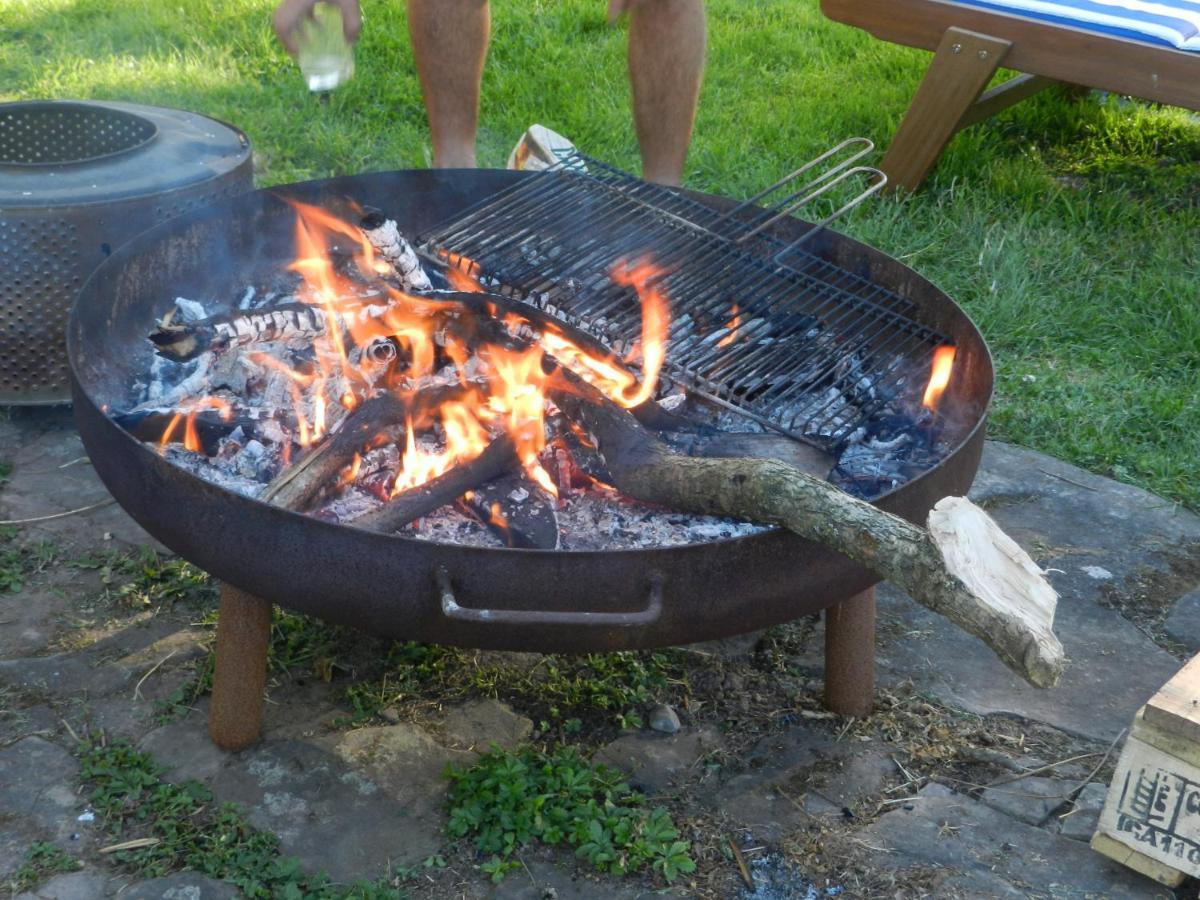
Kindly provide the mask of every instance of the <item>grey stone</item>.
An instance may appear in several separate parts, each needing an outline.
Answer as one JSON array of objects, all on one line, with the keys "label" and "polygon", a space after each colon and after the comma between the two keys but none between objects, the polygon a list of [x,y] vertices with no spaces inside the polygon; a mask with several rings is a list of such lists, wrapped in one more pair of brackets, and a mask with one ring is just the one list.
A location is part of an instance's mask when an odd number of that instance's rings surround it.
[{"label": "grey stone", "polygon": [[655,731],[667,734],[674,734],[680,730],[681,724],[678,715],[672,707],[666,704],[659,704],[652,709],[649,715],[649,727]]},{"label": "grey stone", "polygon": [[1071,811],[1058,819],[1058,831],[1063,837],[1078,841],[1089,842],[1094,834],[1107,796],[1108,787],[1102,783],[1092,782],[1084,787],[1075,801]]},{"label": "grey stone", "polygon": [[1056,809],[1064,804],[1074,785],[1062,780],[1040,777],[1029,777],[985,789],[980,798],[985,805],[1030,825],[1042,825]]},{"label": "grey stone", "polygon": [[182,872],[168,876],[141,882],[131,886],[120,894],[121,900],[233,900],[241,895],[233,884],[209,878],[194,872]]},{"label": "grey stone", "polygon": [[24,738],[0,752],[0,812],[20,817],[60,838],[67,838],[71,833],[88,830],[75,820],[75,809],[82,809],[82,803],[74,789],[79,763],[67,750],[38,736]]},{"label": "grey stone", "polygon": [[651,795],[669,793],[696,772],[698,761],[722,746],[722,739],[718,731],[709,725],[668,736],[641,732],[621,736],[598,751],[594,758],[595,762],[611,766],[626,774],[631,784]]},{"label": "grey stone", "polygon": [[1179,599],[1163,624],[1163,629],[1168,636],[1183,645],[1190,651],[1200,650],[1200,588],[1190,592]]},{"label": "grey stone", "polygon": [[129,670],[109,665],[95,665],[88,656],[75,652],[66,652],[49,656],[24,658],[0,661],[0,681],[30,692],[59,697],[85,692],[92,696],[104,696],[130,683],[131,674]]},{"label": "grey stone", "polygon": [[16,895],[18,900],[97,900],[106,896],[109,892],[109,880],[106,876],[92,872],[77,872],[57,875],[36,887],[31,891]]},{"label": "grey stone", "polygon": [[[389,864],[412,865],[429,856],[440,847],[441,807],[446,789],[433,750],[421,742],[378,741],[373,758],[367,759],[368,749],[360,736],[348,742],[344,752],[297,740],[269,741],[230,757],[209,783],[217,799],[242,804],[251,823],[279,836],[283,854],[300,858],[308,872],[325,871],[336,881],[369,880],[383,873]],[[370,767],[383,768],[388,778],[386,791]],[[337,743],[337,734],[327,739]]]},{"label": "grey stone", "polygon": [[492,699],[482,699],[471,701],[451,709],[440,724],[444,738],[451,746],[484,751],[493,743],[505,749],[512,749],[528,738],[534,728],[531,720],[514,712],[506,703]]},{"label": "grey stone", "polygon": [[[5,519],[26,519],[94,505],[109,499],[110,495],[93,468],[85,459],[87,454],[75,429],[71,411],[63,408],[30,408],[10,411],[8,421],[0,422],[0,445],[13,470],[0,498],[0,511]],[[111,535],[107,545],[118,550],[150,545],[162,548],[115,503],[75,515],[23,525],[23,537],[35,540],[51,540],[61,547],[94,547],[104,534]]]},{"label": "grey stone", "polygon": [[858,833],[859,839],[869,846],[886,849],[873,857],[873,864],[883,870],[901,870],[916,866],[945,869],[945,877],[932,896],[1008,898],[1026,898],[1030,896],[1078,897],[1091,896],[1136,900],[1162,897],[1159,885],[1094,852],[1085,845],[1020,822],[970,798],[936,784],[926,787],[907,807],[885,814]]},{"label": "grey stone", "polygon": [[1127,726],[1133,715],[1180,667],[1179,661],[1153,643],[1128,620],[1099,604],[1104,587],[1122,583],[1144,566],[1160,561],[1163,548],[1182,547],[1200,539],[1200,518],[1139,489],[1107,480],[1030,450],[989,442],[972,495],[1044,567],[1057,570],[1048,577],[1060,595],[1055,626],[1069,660],[1061,684],[1046,690],[1031,687],[1001,664],[981,643],[886,585],[879,590],[881,620],[893,620],[901,637],[881,640],[877,657],[881,680],[894,683],[909,679],[944,702],[980,714],[1004,713],[1026,717],[1099,741],[1110,741]]}]

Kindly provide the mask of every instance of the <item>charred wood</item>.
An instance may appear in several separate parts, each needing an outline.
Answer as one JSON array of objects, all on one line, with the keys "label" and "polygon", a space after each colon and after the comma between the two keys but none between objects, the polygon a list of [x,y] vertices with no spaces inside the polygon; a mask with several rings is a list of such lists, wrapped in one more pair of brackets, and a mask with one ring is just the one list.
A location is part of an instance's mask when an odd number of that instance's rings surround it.
[{"label": "charred wood", "polygon": [[447,400],[461,398],[465,389],[457,387],[427,389],[416,394],[402,395],[385,392],[358,405],[346,416],[339,428],[318,445],[310,449],[300,460],[277,476],[259,496],[260,500],[297,511],[306,510],[323,490],[336,486],[341,472],[352,465],[355,455],[360,453],[381,433],[410,419],[420,424],[426,411],[434,409]]},{"label": "charred wood", "polygon": [[463,504],[472,514],[510,547],[533,549],[557,549],[560,541],[558,519],[552,502],[538,487],[517,473],[509,473],[480,484],[464,495]]},{"label": "charred wood", "polygon": [[467,492],[513,469],[519,465],[512,441],[506,434],[494,440],[479,456],[467,462],[456,465],[446,472],[416,487],[400,493],[383,506],[371,512],[351,520],[347,524],[366,530],[381,532],[395,532],[415,520],[459,499]]}]

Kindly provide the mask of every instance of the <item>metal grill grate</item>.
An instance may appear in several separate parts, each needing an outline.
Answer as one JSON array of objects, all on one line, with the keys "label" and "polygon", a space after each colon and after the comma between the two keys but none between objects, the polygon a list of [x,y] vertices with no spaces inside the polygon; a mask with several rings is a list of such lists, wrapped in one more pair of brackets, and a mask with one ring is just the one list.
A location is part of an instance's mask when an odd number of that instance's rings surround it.
[{"label": "metal grill grate", "polygon": [[[724,214],[664,187],[647,183],[581,154],[566,155],[555,168],[533,174],[419,238],[421,250],[475,274],[495,289],[547,311],[597,337],[617,353],[626,353],[640,340],[641,306],[634,291],[614,284],[609,274],[615,264],[647,257],[670,272],[660,280],[673,305],[665,374],[671,379],[779,431],[833,443],[841,442],[901,389],[915,362],[924,370],[933,347],[946,340],[911,317],[915,308],[909,301],[802,249],[803,241],[827,222],[883,185],[879,182],[789,246],[761,229],[846,177],[876,170],[848,167],[863,151],[796,190],[785,179],[790,195],[747,221],[736,214],[755,210],[748,203]],[[821,163],[853,140],[814,160]]]}]

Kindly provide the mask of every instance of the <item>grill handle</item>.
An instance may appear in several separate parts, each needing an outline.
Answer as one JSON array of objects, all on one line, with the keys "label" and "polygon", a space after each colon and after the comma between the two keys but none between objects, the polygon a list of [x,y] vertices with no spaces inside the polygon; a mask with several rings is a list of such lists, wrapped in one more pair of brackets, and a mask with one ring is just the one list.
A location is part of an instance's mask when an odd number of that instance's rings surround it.
[{"label": "grill handle", "polygon": [[536,626],[551,625],[601,627],[636,627],[647,626],[657,622],[662,613],[664,576],[657,572],[651,572],[649,596],[645,607],[639,611],[614,613],[609,612],[485,609],[461,606],[455,596],[449,573],[445,567],[439,566],[435,571],[443,616],[451,619],[481,624]]},{"label": "grill handle", "polygon": [[[764,218],[747,231],[742,231],[734,240],[735,244],[744,244],[778,221],[797,212],[838,185],[860,175],[870,179],[864,189],[775,254],[771,261],[781,265],[781,259],[828,225],[879,192],[887,183],[887,175],[875,167],[853,165],[875,150],[874,142],[864,137],[852,137],[831,148],[725,213],[717,222],[730,222],[735,216],[784,188],[791,192],[765,209]],[[839,160],[844,151],[850,154]]]}]

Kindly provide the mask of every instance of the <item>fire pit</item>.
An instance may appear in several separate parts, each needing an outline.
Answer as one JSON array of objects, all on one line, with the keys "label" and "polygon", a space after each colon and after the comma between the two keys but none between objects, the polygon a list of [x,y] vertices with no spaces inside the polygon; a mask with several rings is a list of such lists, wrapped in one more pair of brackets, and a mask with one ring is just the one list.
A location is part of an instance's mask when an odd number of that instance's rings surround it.
[{"label": "fire pit", "polygon": [[[870,706],[875,576],[834,552],[779,530],[667,547],[574,551],[469,546],[366,531],[279,508],[216,486],[177,466],[114,422],[107,411],[128,408],[131,387],[150,369],[154,351],[147,340],[173,297],[225,297],[227,313],[239,302],[233,291],[268,266],[282,271],[295,259],[295,210],[288,200],[321,206],[339,197],[380,208],[429,248],[450,248],[449,261],[518,298],[540,300],[545,312],[570,320],[530,273],[537,263],[561,287],[551,260],[528,259],[523,276],[485,247],[457,238],[446,223],[468,223],[475,238],[490,232],[475,225],[516,199],[536,199],[537,175],[495,171],[408,171],[348,177],[259,192],[186,216],[144,234],[114,254],[87,283],[71,318],[69,349],[77,422],[95,467],[117,500],[161,542],[225,582],[218,638],[218,680],[213,699],[213,737],[225,747],[243,746],[258,735],[269,602],[387,636],[496,649],[578,652],[653,647],[694,642],[750,631],[831,607],[827,648],[830,701],[843,712],[862,713]],[[760,211],[718,197],[648,187],[623,199],[686,223],[666,237],[621,216],[604,220],[608,235],[625,235],[651,252],[666,246],[678,257],[730,271],[729,252],[753,263],[772,300],[816,296],[832,310],[851,309],[866,346],[878,353],[885,340],[956,346],[955,369],[942,401],[954,421],[941,462],[873,500],[881,508],[919,521],[943,495],[966,493],[978,464],[992,385],[991,361],[981,337],[961,309],[929,283],[882,253],[827,230],[811,235],[809,225],[785,216],[762,225]],[[745,409],[769,429],[790,430],[775,415],[777,396],[730,381],[691,355],[674,375],[696,392]],[[710,284],[699,274],[673,276],[685,288],[671,297],[680,312]],[[857,423],[834,415],[813,437],[842,444]],[[613,197],[581,200],[582,215],[599,215]],[[620,341],[625,323],[609,315],[604,337]],[[571,324],[594,331],[600,318],[592,313]],[[523,228],[534,231],[543,220],[526,215]],[[735,239],[709,227],[719,221]],[[806,234],[810,239],[802,249],[790,245]],[[697,231],[694,216],[711,216]],[[562,200],[541,196],[552,208]]]}]

